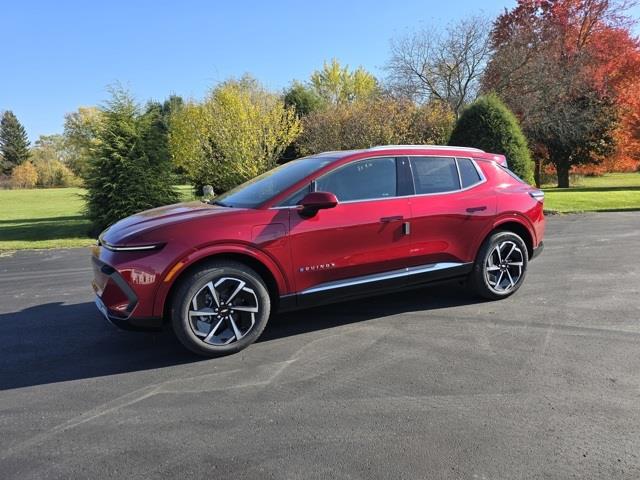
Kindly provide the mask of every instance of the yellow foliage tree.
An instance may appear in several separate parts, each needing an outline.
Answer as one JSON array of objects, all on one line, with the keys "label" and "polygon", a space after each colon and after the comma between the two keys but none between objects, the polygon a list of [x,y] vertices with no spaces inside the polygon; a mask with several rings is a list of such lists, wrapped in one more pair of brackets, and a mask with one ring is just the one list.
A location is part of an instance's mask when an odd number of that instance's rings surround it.
[{"label": "yellow foliage tree", "polygon": [[303,133],[297,143],[302,154],[312,154],[325,151],[367,148],[378,145],[397,144],[446,144],[455,120],[453,112],[441,103],[434,103],[418,106],[407,100],[380,97],[369,100],[347,104],[339,104],[310,114],[303,119]]},{"label": "yellow foliage tree", "polygon": [[281,98],[267,91],[253,78],[245,76],[241,79],[227,81],[215,88],[202,103],[190,102],[171,117],[169,139],[171,153],[176,164],[183,167],[196,186],[211,184],[217,192],[226,191],[276,166],[277,161],[284,150],[301,132],[301,126],[293,107],[286,107]]},{"label": "yellow foliage tree", "polygon": [[13,188],[32,188],[36,186],[38,179],[38,174],[36,169],[32,162],[27,161],[17,166],[12,170],[11,181]]},{"label": "yellow foliage tree", "polygon": [[350,71],[348,66],[342,66],[337,59],[332,59],[331,62],[325,62],[322,69],[314,72],[311,76],[311,85],[313,89],[322,99],[331,104],[343,104],[361,100],[365,100],[372,97],[380,91],[377,79],[370,73],[361,67],[354,70]]}]

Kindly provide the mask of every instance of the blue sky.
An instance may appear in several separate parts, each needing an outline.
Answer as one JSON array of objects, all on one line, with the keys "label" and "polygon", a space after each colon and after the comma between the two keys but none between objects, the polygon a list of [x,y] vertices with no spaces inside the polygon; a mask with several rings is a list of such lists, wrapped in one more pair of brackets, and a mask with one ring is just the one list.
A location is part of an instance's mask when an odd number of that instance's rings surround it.
[{"label": "blue sky", "polygon": [[361,65],[379,75],[388,56],[390,39],[434,22],[447,22],[481,11],[493,16],[516,3],[512,0],[386,1],[344,1],[326,0],[310,3],[298,1],[165,1],[33,2],[3,2],[0,16],[3,44],[0,77],[0,110],[11,109],[24,124],[32,141],[40,135],[62,132],[64,114],[84,105],[97,105],[106,98],[106,86],[118,81],[127,86],[139,100],[162,99],[172,93],[200,99],[215,82],[250,72],[270,88],[280,90],[293,79],[306,80],[312,72],[333,56],[352,66]]}]

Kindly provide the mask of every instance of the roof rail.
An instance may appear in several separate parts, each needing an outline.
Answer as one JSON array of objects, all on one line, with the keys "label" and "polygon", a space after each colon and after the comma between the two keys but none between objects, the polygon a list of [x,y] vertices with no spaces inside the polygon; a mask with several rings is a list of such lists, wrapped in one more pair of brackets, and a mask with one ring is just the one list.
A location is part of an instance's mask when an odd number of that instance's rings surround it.
[{"label": "roof rail", "polygon": [[453,150],[470,151],[480,153],[485,153],[483,150],[475,148],[467,147],[450,146],[434,145],[381,145],[379,146],[372,147],[367,150],[371,150],[394,149],[413,149],[422,148],[448,150]]}]

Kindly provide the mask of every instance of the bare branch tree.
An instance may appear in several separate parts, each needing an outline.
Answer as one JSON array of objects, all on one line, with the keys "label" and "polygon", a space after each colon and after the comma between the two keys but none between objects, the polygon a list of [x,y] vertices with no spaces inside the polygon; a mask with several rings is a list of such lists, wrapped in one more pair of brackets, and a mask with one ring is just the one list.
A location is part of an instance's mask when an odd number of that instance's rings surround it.
[{"label": "bare branch tree", "polygon": [[438,101],[445,103],[458,115],[464,106],[475,99],[479,90],[481,77],[491,53],[489,38],[491,23],[486,17],[474,16],[449,25],[443,30],[436,27],[424,29],[391,42],[391,57],[386,66],[390,86],[393,91],[419,102]]}]

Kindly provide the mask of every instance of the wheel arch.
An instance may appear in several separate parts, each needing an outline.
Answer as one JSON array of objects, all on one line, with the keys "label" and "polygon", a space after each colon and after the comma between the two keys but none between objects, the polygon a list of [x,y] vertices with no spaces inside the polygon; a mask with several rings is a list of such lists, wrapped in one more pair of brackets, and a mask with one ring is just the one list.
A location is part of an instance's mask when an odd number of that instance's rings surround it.
[{"label": "wheel arch", "polygon": [[167,314],[170,310],[170,303],[178,284],[194,270],[204,264],[216,260],[228,260],[242,263],[253,269],[263,280],[269,293],[273,307],[277,308],[280,296],[288,289],[285,278],[277,265],[265,255],[261,255],[249,250],[230,249],[225,249],[203,252],[197,251],[181,261],[185,264],[169,282],[164,282],[166,287],[157,293],[154,308],[156,315],[167,319]]},{"label": "wheel arch", "polygon": [[523,222],[513,218],[509,218],[495,224],[493,229],[488,234],[485,239],[496,231],[509,231],[515,233],[523,239],[527,249],[528,259],[531,259],[534,249],[534,237],[530,228]]}]

